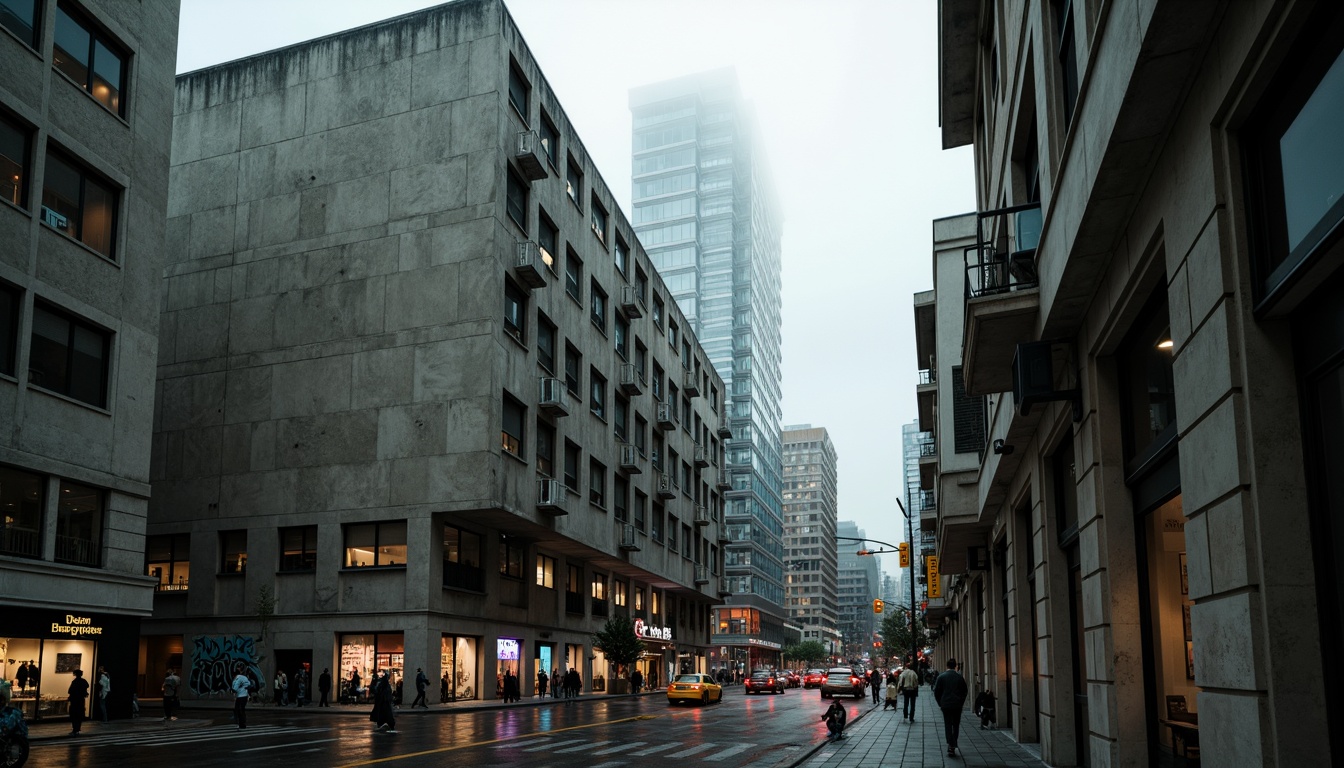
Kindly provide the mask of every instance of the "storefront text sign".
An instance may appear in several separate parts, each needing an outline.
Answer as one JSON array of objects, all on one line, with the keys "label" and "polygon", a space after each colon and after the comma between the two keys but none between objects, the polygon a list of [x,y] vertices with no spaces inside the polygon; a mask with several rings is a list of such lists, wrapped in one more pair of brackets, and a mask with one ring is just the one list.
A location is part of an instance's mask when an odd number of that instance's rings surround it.
[{"label": "storefront text sign", "polygon": [[672,631],[671,627],[656,627],[648,625],[641,619],[634,620],[634,629],[636,636],[642,639],[651,639],[667,641],[672,641]]},{"label": "storefront text sign", "polygon": [[52,634],[63,634],[75,636],[100,636],[103,632],[103,628],[99,626],[94,626],[90,617],[79,616],[67,614],[64,623],[52,622],[51,629]]},{"label": "storefront text sign", "polygon": [[928,595],[931,598],[941,598],[941,582],[939,566],[939,558],[936,556],[928,556],[926,571],[927,575]]}]

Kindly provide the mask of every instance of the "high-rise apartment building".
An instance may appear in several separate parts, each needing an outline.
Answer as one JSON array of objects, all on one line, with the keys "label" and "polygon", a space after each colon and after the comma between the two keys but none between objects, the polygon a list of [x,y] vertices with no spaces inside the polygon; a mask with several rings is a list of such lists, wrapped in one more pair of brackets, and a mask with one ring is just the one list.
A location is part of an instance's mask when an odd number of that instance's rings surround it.
[{"label": "high-rise apartment building", "polygon": [[635,231],[716,369],[729,385],[727,461],[731,488],[727,494],[728,542],[725,567],[733,597],[731,606],[719,610],[714,641],[740,665],[777,664],[775,652],[787,641],[780,452],[781,388],[781,263],[779,211],[752,112],[740,93],[735,71],[723,68],[638,88],[629,94],[633,120],[633,207]]},{"label": "high-rise apartment building", "polygon": [[141,622],[152,610],[155,583],[143,571],[157,354],[160,347],[159,307],[163,264],[179,2],[127,3],[104,0],[4,0],[0,10],[0,371],[0,679],[15,681],[13,703],[29,718],[64,716],[75,667],[91,677],[100,664],[118,681],[122,696],[109,698],[110,717],[129,716]]},{"label": "high-rise apartment building", "polygon": [[864,539],[865,532],[852,521],[840,521],[837,525],[837,586],[838,620],[844,656],[851,661],[873,653],[874,635],[878,627],[878,617],[873,610],[873,600],[881,597],[882,584],[877,556],[856,554],[859,550],[871,547],[855,539]]},{"label": "high-rise apartment building", "polygon": [[932,479],[933,435],[922,430],[919,422],[912,422],[901,426],[902,450],[902,464],[904,488],[904,503],[907,514],[914,516],[910,525],[905,518],[901,519],[901,540],[910,539],[910,567],[904,568],[900,604],[909,605],[912,600],[909,580],[915,580],[913,609],[922,610],[926,608],[927,588],[923,574],[925,558],[935,554],[931,535],[926,548],[926,540],[921,530],[921,523],[934,492],[923,488],[924,478]]},{"label": "high-rise apartment building", "polygon": [[821,642],[833,656],[838,650],[837,567],[835,541],[838,505],[838,457],[827,430],[806,425],[784,427],[782,435],[783,459],[783,499],[787,596],[787,605],[794,624],[801,626],[803,639]]},{"label": "high-rise apartment building", "polygon": [[539,671],[575,668],[591,690],[618,690],[617,674],[591,639],[611,616],[634,618],[649,649],[639,664],[647,679],[709,668],[711,606],[722,598],[722,443],[725,386],[643,249],[500,0],[463,0],[179,76],[170,229],[177,234],[168,269],[148,567],[160,586],[146,630],[146,669],[161,670],[187,647],[189,696],[209,696],[227,685],[227,667],[238,662],[268,681],[277,669],[367,678],[373,669],[424,671],[455,699],[493,699],[504,673],[515,672],[528,692]]}]

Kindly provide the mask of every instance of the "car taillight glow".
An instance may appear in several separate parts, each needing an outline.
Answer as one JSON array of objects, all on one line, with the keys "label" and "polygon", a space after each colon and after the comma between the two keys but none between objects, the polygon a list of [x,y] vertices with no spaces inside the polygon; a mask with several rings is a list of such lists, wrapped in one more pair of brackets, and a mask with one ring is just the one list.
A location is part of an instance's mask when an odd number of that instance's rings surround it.
[{"label": "car taillight glow", "polygon": [[856,685],[860,683],[861,682],[860,678],[856,677],[851,677],[851,683]]}]

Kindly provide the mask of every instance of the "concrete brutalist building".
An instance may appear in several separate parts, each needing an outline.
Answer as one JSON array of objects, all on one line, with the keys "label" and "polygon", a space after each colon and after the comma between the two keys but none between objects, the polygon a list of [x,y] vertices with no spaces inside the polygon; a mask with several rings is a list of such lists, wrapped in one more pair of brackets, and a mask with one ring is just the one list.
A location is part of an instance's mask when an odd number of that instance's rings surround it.
[{"label": "concrete brutalist building", "polygon": [[219,690],[228,667],[240,662],[269,682],[278,670],[341,677],[389,669],[397,681],[423,667],[444,700],[498,697],[503,674],[516,672],[528,694],[538,672],[578,668],[587,690],[613,690],[615,671],[591,641],[608,616],[629,615],[648,644],[643,673],[664,683],[675,670],[707,668],[711,607],[722,598],[722,382],[692,336],[688,359],[668,327],[688,328],[500,1],[463,0],[178,77],[149,550],[148,569],[161,583],[145,639],[146,669],[182,663],[193,696]]},{"label": "concrete brutalist building", "polygon": [[143,4],[91,0],[52,2],[9,0],[0,7],[0,321],[0,639],[0,679],[13,681],[14,704],[30,719],[68,716],[67,690],[78,667],[91,679],[100,664],[117,681],[107,702],[111,717],[129,716],[140,623],[152,610],[154,582],[143,575],[143,551],[150,484],[150,443],[167,200],[173,74],[176,64],[178,4],[175,0]]},{"label": "concrete brutalist building", "polygon": [[937,441],[936,508],[929,521],[942,565],[941,601],[930,578],[930,618],[942,624],[936,660],[963,659],[968,680],[998,693],[998,722],[1054,765],[1302,766],[1344,763],[1339,690],[1344,683],[1344,596],[1339,434],[1344,431],[1344,294],[1339,267],[1344,258],[1344,6],[1308,0],[999,3],[942,0],[939,19],[940,121],[944,146],[974,149],[978,211],[934,223],[935,296],[916,295],[921,368],[936,370],[936,384],[920,385],[922,428],[927,400]]}]

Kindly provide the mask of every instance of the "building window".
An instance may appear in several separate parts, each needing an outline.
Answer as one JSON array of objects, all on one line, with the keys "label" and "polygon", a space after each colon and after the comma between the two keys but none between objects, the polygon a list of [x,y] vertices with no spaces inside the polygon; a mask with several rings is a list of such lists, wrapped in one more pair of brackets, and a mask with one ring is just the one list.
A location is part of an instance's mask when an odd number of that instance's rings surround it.
[{"label": "building window", "polygon": [[985,436],[986,404],[984,396],[971,395],[966,392],[961,366],[952,367],[952,392],[954,427],[954,453],[978,452],[984,449],[986,440]]},{"label": "building window", "polygon": [[503,406],[501,440],[501,446],[504,451],[521,459],[523,454],[525,431],[524,433],[525,406],[505,391],[503,398]]},{"label": "building window", "polygon": [[647,506],[648,508],[647,496],[642,491],[636,490],[633,506],[634,522],[636,529],[643,533],[646,529],[647,521]]},{"label": "building window", "polygon": [[556,559],[538,553],[536,561],[536,584],[547,589],[554,589],[554,577],[556,565]]},{"label": "building window", "polygon": [[606,380],[594,369],[590,369],[590,410],[592,414],[605,421],[606,417],[605,393],[606,389]]},{"label": "building window", "polygon": [[634,595],[634,611],[643,611],[645,603],[644,598],[645,592],[643,587],[636,587]]},{"label": "building window", "polygon": [[581,209],[580,196],[582,192],[582,185],[583,175],[581,170],[571,157],[568,162],[566,180],[566,192],[574,204]]},{"label": "building window", "polygon": [[569,565],[567,569],[568,575],[566,587],[565,604],[566,612],[574,614],[584,614],[581,585],[581,569],[575,565]]},{"label": "building window", "polygon": [[628,276],[629,248],[623,239],[618,234],[615,239],[615,245],[613,253],[614,262],[618,272],[623,276]]},{"label": "building window", "polygon": [[526,79],[517,66],[511,62],[509,69],[509,77],[508,96],[510,105],[514,108],[526,123],[528,119],[528,100],[530,87]]},{"label": "building window", "polygon": [[93,96],[93,98],[118,115],[125,116],[123,90],[128,56],[120,46],[97,30],[85,19],[72,13],[62,2],[57,8],[54,38],[54,66]]},{"label": "building window", "polygon": [[559,251],[558,227],[554,224],[544,210],[539,209],[538,242],[543,262],[551,271],[555,270],[555,258]]},{"label": "building window", "polygon": [[29,365],[29,383],[100,408],[105,406],[109,365],[110,333],[38,301],[34,306]]},{"label": "building window", "polygon": [[617,521],[624,522],[629,522],[629,481],[623,476],[616,474],[613,481],[613,504],[614,516]]},{"label": "building window", "polygon": [[615,349],[618,355],[623,359],[628,359],[628,345],[627,340],[629,333],[629,323],[622,317],[618,315],[614,319],[614,333]]},{"label": "building window", "polygon": [[0,0],[0,25],[7,29],[32,49],[36,49],[38,45],[36,32],[37,4],[38,0]]},{"label": "building window", "polygon": [[646,274],[642,268],[636,267],[636,276],[635,280],[636,296],[641,306],[647,305],[648,283],[648,279]]},{"label": "building window", "polygon": [[510,218],[521,228],[526,232],[527,226],[528,188],[525,182],[510,168],[507,172],[507,186],[506,190],[507,212]]},{"label": "building window", "polygon": [[[31,132],[4,113],[0,111],[0,197],[15,205],[26,209],[28,205],[27,194],[31,139]],[[3,10],[8,0],[0,0],[0,23],[6,18]]]},{"label": "building window", "polygon": [[571,396],[577,399],[581,397],[581,375],[582,355],[570,344],[566,342],[566,351],[564,365],[566,387]]},{"label": "building window", "polygon": [[443,537],[443,586],[447,588],[465,589],[480,592],[484,587],[484,574],[481,565],[481,537],[477,534],[452,525],[445,525]]},{"label": "building window", "polygon": [[605,574],[592,574],[591,587],[592,615],[596,617],[604,617],[608,615],[608,607],[607,584]]},{"label": "building window", "polygon": [[18,316],[20,304],[20,293],[17,289],[0,282],[0,374],[14,376],[17,354]]},{"label": "building window", "polygon": [[44,180],[42,221],[49,226],[81,242],[93,250],[110,258],[114,258],[115,221],[117,217],[119,191],[111,184],[96,176],[93,172],[58,152],[48,149]]},{"label": "building window", "polygon": [[590,459],[590,503],[604,509],[606,505],[606,467],[595,459]]},{"label": "building window", "polygon": [[633,433],[633,441],[640,456],[642,457],[646,455],[646,444],[647,422],[642,416],[636,414],[635,419],[635,425]]},{"label": "building window", "polygon": [[635,345],[635,366],[637,375],[641,383],[645,382],[647,377],[647,347],[637,337]]},{"label": "building window", "polygon": [[667,386],[668,388],[668,397],[667,401],[671,406],[669,410],[674,421],[680,421],[680,413],[677,408],[679,390],[677,386],[669,379]]},{"label": "building window", "polygon": [[615,606],[622,607],[626,607],[628,602],[628,586],[625,582],[618,580],[612,580],[612,599]]},{"label": "building window", "polygon": [[1057,57],[1059,63],[1064,112],[1064,123],[1066,127],[1070,125],[1078,94],[1078,79],[1076,46],[1072,8],[1074,0],[1055,0],[1054,11],[1058,41]]},{"label": "building window", "polygon": [[520,540],[501,533],[499,541],[499,573],[505,577],[522,579],[522,564],[524,556],[524,546]]},{"label": "building window", "polygon": [[565,268],[565,286],[567,294],[576,301],[582,303],[581,282],[583,267],[582,262],[572,249],[567,249]]},{"label": "building window", "polygon": [[158,580],[155,589],[159,592],[177,592],[186,591],[189,587],[190,563],[190,534],[181,534],[146,536],[146,574]]},{"label": "building window", "polygon": [[45,490],[46,484],[44,476],[0,465],[0,554],[35,558],[42,557],[42,519],[45,506]]},{"label": "building window", "polygon": [[1117,351],[1117,360],[1121,378],[1121,392],[1124,409],[1121,422],[1127,470],[1132,472],[1146,464],[1174,442],[1177,420],[1173,365],[1173,347],[1170,328],[1165,279],[1147,303],[1137,321]]},{"label": "building window", "polygon": [[317,550],[317,525],[280,528],[281,557],[279,571],[284,572],[307,572],[316,570]]},{"label": "building window", "polygon": [[247,552],[247,530],[232,530],[230,531],[223,531],[219,534],[221,558],[220,574],[242,574],[246,572]]},{"label": "building window", "polygon": [[652,318],[654,326],[662,330],[664,307],[662,300],[655,295],[653,302],[653,313]]},{"label": "building window", "polygon": [[613,412],[613,430],[615,435],[622,443],[629,442],[628,429],[629,400],[617,394],[615,401]]},{"label": "building window", "polygon": [[579,488],[578,476],[580,457],[580,447],[566,438],[565,443],[564,485],[570,490],[578,494]]},{"label": "building window", "polygon": [[406,522],[402,520],[398,521],[346,525],[344,529],[345,549],[344,568],[370,567],[405,566],[407,560],[406,531]]},{"label": "building window", "polygon": [[663,538],[662,531],[664,512],[663,508],[659,505],[655,504],[652,509],[652,513],[650,519],[650,535],[653,541],[661,543]]},{"label": "building window", "polygon": [[552,167],[557,167],[558,132],[544,110],[542,110],[539,128],[539,136],[542,149]]},{"label": "building window", "polygon": [[664,376],[664,371],[659,363],[654,362],[653,367],[652,382],[651,389],[654,399],[661,402],[663,398],[662,384]]},{"label": "building window", "polygon": [[673,321],[669,321],[668,326],[668,339],[669,345],[675,351],[677,349],[679,337],[679,326]]},{"label": "building window", "polygon": [[607,304],[607,296],[595,279],[591,282],[590,291],[590,313],[592,322],[605,334],[606,330]]},{"label": "building window", "polygon": [[555,325],[539,313],[537,324],[537,340],[538,363],[547,372],[553,374],[556,369],[555,360],[557,337],[557,330]]},{"label": "building window", "polygon": [[525,343],[527,300],[527,295],[510,280],[505,278],[504,329],[508,334],[521,343]]},{"label": "building window", "polygon": [[669,550],[673,552],[678,552],[677,539],[679,521],[677,517],[673,515],[668,515],[666,525],[667,545]]},{"label": "building window", "polygon": [[539,473],[546,477],[554,477],[555,473],[554,460],[555,429],[549,424],[539,418],[537,422],[536,455],[537,469]]},{"label": "building window", "polygon": [[590,219],[591,229],[601,242],[606,243],[607,213],[597,198],[596,194],[594,194],[591,203],[591,217]]},{"label": "building window", "polygon": [[101,546],[103,519],[104,491],[68,481],[62,479],[59,492],[55,560],[58,562],[97,567],[101,564]]}]

